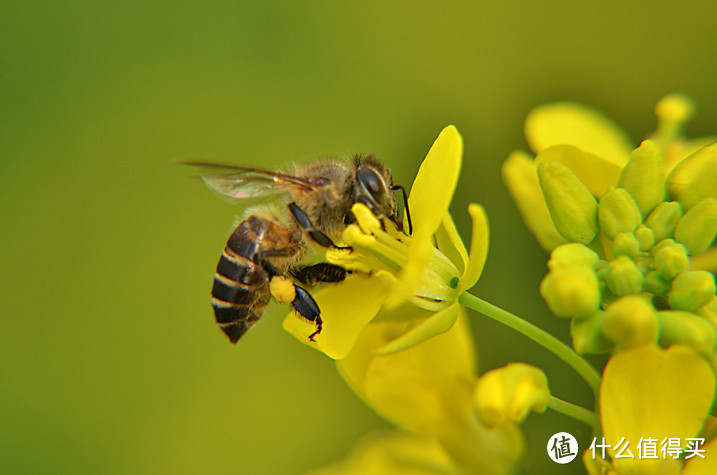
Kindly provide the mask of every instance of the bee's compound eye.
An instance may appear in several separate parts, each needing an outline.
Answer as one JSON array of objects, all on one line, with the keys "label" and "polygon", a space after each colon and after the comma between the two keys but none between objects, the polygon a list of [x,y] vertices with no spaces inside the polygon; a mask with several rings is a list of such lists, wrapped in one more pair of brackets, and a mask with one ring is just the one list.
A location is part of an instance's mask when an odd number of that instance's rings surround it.
[{"label": "bee's compound eye", "polygon": [[378,175],[373,169],[367,168],[361,168],[357,173],[358,180],[362,185],[373,197],[377,197],[381,195],[382,190],[382,186],[381,179]]}]

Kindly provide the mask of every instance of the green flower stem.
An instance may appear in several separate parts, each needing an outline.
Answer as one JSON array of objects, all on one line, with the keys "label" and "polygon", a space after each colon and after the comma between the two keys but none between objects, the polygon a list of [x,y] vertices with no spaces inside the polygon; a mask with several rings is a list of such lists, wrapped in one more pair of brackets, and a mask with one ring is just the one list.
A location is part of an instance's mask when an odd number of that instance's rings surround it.
[{"label": "green flower stem", "polygon": [[553,353],[574,369],[588,384],[592,390],[597,401],[601,379],[600,375],[590,364],[564,343],[542,329],[515,315],[505,310],[464,291],[457,300],[461,304],[510,327],[526,336]]},{"label": "green flower stem", "polygon": [[573,404],[552,396],[547,406],[555,411],[563,414],[585,423],[591,427],[595,427],[596,417],[594,413],[582,407]]}]

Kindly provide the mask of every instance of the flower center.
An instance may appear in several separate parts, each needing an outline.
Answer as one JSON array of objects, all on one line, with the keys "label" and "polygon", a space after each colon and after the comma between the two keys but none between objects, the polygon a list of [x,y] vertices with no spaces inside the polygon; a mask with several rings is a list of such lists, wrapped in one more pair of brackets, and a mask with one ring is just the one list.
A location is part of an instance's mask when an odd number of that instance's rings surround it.
[{"label": "flower center", "polygon": [[405,271],[411,255],[410,251],[413,246],[426,246],[430,256],[426,266],[419,270],[420,278],[416,279],[418,283],[410,300],[419,307],[434,311],[446,307],[455,300],[458,284],[459,272],[455,265],[442,253],[434,247],[432,242],[425,243],[399,232],[393,223],[382,221],[372,214],[368,208],[361,204],[355,204],[352,209],[358,223],[350,225],[343,231],[342,238],[345,246],[351,246],[351,250],[343,250],[331,249],[326,252],[326,258],[328,262],[342,267],[349,271],[367,275],[380,280],[390,292],[399,280],[409,277]]}]

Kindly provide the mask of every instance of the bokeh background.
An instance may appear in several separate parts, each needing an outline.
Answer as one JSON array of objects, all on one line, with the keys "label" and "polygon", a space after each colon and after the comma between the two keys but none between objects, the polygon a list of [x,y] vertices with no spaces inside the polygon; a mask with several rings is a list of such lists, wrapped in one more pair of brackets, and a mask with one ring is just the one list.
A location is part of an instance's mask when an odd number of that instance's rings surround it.
[{"label": "bokeh background", "polygon": [[[0,359],[0,473],[300,473],[341,458],[362,435],[387,425],[348,390],[329,359],[296,341],[280,327],[287,307],[273,306],[258,326],[234,348],[215,326],[208,298],[214,267],[238,210],[216,198],[174,160],[203,159],[271,167],[321,156],[373,151],[390,164],[398,181],[409,185],[423,157],[443,125],[454,123],[465,137],[465,164],[452,210],[464,237],[471,233],[465,208],[471,200],[484,204],[491,219],[492,246],[484,275],[475,290],[482,297],[519,314],[567,340],[566,324],[549,315],[536,289],[545,271],[546,257],[524,227],[500,179],[500,164],[513,148],[526,148],[521,128],[527,111],[544,102],[567,99],[591,104],[622,123],[636,142],[654,129],[653,104],[666,93],[680,91],[694,96],[700,111],[688,130],[693,136],[713,134],[717,116],[715,3],[711,0],[688,2],[410,2],[86,1],[0,3]],[[483,371],[522,360],[545,368],[555,395],[590,407],[587,387],[570,369],[540,347],[477,314],[471,314]],[[579,460],[565,467],[551,463],[545,449],[550,434],[566,430],[588,444],[590,433],[578,423],[550,411],[527,420],[526,473],[582,473]]]}]

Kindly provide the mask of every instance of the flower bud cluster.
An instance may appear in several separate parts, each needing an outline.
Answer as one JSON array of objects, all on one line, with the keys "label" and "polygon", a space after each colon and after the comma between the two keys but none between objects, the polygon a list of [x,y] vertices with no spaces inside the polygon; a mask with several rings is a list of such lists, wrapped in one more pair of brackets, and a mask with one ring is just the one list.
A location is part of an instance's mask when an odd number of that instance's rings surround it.
[{"label": "flower bud cluster", "polygon": [[556,229],[569,243],[558,246],[552,251],[548,273],[541,284],[540,291],[552,312],[557,316],[570,319],[574,347],[581,353],[598,353],[654,342],[667,346],[676,343],[687,344],[702,352],[711,353],[717,343],[715,279],[711,272],[690,269],[690,257],[708,250],[717,233],[717,144],[704,147],[683,161],[666,176],[661,152],[649,139],[632,153],[616,184],[597,197],[564,165],[558,162],[543,162],[538,167],[538,175],[547,206]]}]

